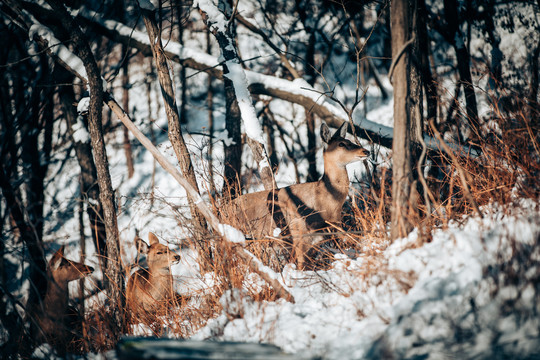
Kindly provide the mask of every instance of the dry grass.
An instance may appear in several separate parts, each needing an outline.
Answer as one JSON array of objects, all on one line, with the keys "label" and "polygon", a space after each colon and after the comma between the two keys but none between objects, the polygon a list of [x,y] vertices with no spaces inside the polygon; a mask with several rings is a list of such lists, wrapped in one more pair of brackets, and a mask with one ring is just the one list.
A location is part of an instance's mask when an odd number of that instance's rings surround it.
[{"label": "dry grass", "polygon": [[487,122],[483,129],[475,129],[485,141],[478,146],[482,153],[479,158],[465,157],[459,157],[459,163],[454,163],[442,151],[440,157],[444,166],[440,167],[443,177],[439,180],[441,184],[438,188],[445,188],[445,197],[440,198],[441,204],[446,211],[446,219],[453,219],[475,213],[471,203],[464,195],[464,185],[456,178],[457,168],[461,167],[465,170],[472,197],[480,207],[492,203],[507,204],[521,198],[528,198],[537,199],[540,194],[538,183],[540,176],[540,153],[538,149],[538,145],[540,130],[538,105],[530,106],[522,101],[517,110],[506,110],[493,106],[491,118]]}]

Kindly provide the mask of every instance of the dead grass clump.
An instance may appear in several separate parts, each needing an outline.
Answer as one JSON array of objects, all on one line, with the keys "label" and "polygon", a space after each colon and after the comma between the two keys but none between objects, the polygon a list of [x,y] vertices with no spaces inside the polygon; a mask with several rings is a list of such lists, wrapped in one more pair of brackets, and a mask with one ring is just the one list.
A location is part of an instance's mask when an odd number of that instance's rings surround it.
[{"label": "dead grass clump", "polygon": [[[538,181],[540,177],[540,154],[538,145],[540,137],[540,128],[538,104],[532,106],[518,99],[519,106],[508,111],[499,108],[494,98],[492,109],[492,115],[486,122],[486,129],[483,134],[486,141],[480,144],[482,155],[475,159],[463,158],[461,165],[470,175],[471,194],[480,206],[494,202],[501,204],[508,204],[520,198],[527,198],[538,199],[540,192]],[[461,184],[457,184],[458,191],[462,190]]]}]

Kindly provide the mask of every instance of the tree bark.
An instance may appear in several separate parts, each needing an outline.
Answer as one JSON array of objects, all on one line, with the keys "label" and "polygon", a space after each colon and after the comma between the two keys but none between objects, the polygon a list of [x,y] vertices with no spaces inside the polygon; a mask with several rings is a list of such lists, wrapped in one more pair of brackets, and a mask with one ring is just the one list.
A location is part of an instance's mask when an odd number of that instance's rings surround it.
[{"label": "tree bark", "polygon": [[[122,98],[123,108],[129,111],[129,90],[131,86],[129,79],[129,56],[130,48],[124,45],[122,53],[125,54],[124,62],[122,65],[122,80],[123,92]],[[134,174],[134,165],[133,160],[132,149],[129,137],[129,132],[124,126],[123,128],[124,154],[125,153],[127,170],[128,174],[128,178],[132,178]]]},{"label": "tree bark", "polygon": [[417,8],[416,1],[398,0],[393,0],[391,6],[392,44],[392,54],[394,70],[392,80],[394,87],[394,137],[392,150],[393,156],[392,204],[391,217],[391,239],[407,236],[413,227],[411,216],[411,211],[416,212],[413,201],[413,194],[415,183],[414,179],[413,166],[414,141],[421,133],[419,117],[421,113],[419,106],[421,102],[421,89],[419,75],[414,65],[412,57],[414,53],[414,42],[412,37],[416,34],[413,14]]},{"label": "tree bark", "polygon": [[[308,147],[307,158],[309,164],[307,181],[316,181],[319,179],[319,175],[316,164],[317,145],[315,131],[315,117],[313,112],[308,108],[304,108],[306,116]],[[309,38],[306,54],[305,70],[308,82],[312,87],[315,82],[315,34],[312,32]]]},{"label": "tree bark", "polygon": [[[178,160],[182,172],[194,188],[199,191],[195,174],[187,146],[184,141],[180,125],[180,120],[172,82],[170,75],[166,57],[164,53],[158,28],[154,17],[155,12],[145,9],[141,9],[141,13],[148,33],[155,62],[168,121],[168,135]],[[198,230],[202,231],[206,230],[206,221],[190,199],[189,204],[192,216],[193,223]]]},{"label": "tree bark", "polygon": [[241,121],[241,115],[237,100],[235,95],[234,86],[231,80],[224,78],[224,86],[226,105],[226,122],[225,126],[228,137],[231,141],[227,142],[224,147],[224,175],[225,181],[228,187],[229,197],[234,198],[242,194],[242,180],[241,175],[243,144],[242,144]]},{"label": "tree bark", "polygon": [[104,281],[108,296],[110,315],[111,334],[113,341],[123,333],[125,328],[124,307],[124,276],[121,264],[119,237],[114,199],[114,193],[110,176],[107,156],[103,137],[102,122],[102,113],[103,97],[102,80],[99,68],[87,40],[79,27],[61,2],[57,0],[46,0],[56,13],[64,28],[71,34],[76,53],[82,60],[87,73],[90,90],[89,121],[89,127],[100,192],[100,198],[103,209],[107,239],[107,247],[108,261]]},{"label": "tree bark", "polygon": [[421,71],[422,83],[423,83],[426,96],[427,110],[427,119],[437,119],[437,114],[438,98],[437,87],[430,68],[429,55],[431,51],[430,46],[430,40],[427,29],[427,12],[425,0],[418,0],[417,22],[418,50],[419,57],[418,61]]},{"label": "tree bark", "polygon": [[[212,194],[216,193],[214,174],[214,158],[213,160],[214,136],[215,128],[213,111],[214,109],[214,88],[212,82],[212,77],[209,75],[207,75],[207,96],[208,118],[209,140],[208,159],[209,157],[209,172],[210,190]],[[211,54],[211,48],[210,33],[207,29],[206,34],[206,49],[208,54]]]},{"label": "tree bark", "polygon": [[[51,87],[48,60],[38,53],[31,60],[25,48],[26,34],[18,31],[16,35],[6,43],[0,54],[0,63],[5,64],[9,56],[14,65],[5,68],[0,81],[0,208],[2,212],[1,221],[11,223],[10,234],[6,232],[1,234],[2,249],[9,237],[26,249],[25,260],[28,264],[28,279],[30,283],[27,306],[37,305],[43,298],[46,290],[46,263],[43,248],[43,211],[45,180],[50,158],[52,129],[54,120],[52,99],[55,89]],[[8,330],[6,347],[0,351],[12,352],[18,344],[10,344],[18,341],[22,324],[18,322],[11,324],[4,324]],[[4,305],[11,301],[3,297],[0,303]],[[11,296],[5,288],[1,295]],[[2,268],[2,277],[15,275],[4,273]],[[8,315],[3,308],[0,316]]]},{"label": "tree bark", "polygon": [[[181,65],[179,72],[179,77],[181,86],[179,115],[181,124],[187,124],[187,110],[186,106],[187,102],[187,88],[186,67]],[[183,22],[183,12],[181,11],[182,5],[182,0],[176,0],[175,2],[177,10],[178,34],[178,39],[179,43],[183,46],[184,45],[183,38],[184,29]]]},{"label": "tree bark", "polygon": [[[312,22],[312,17],[308,15],[306,8],[308,7],[308,3],[297,0],[295,1],[296,11],[297,11],[306,33],[309,34],[308,40],[306,47],[304,65],[304,75],[305,79],[310,86],[313,86],[315,82],[315,34],[314,29],[310,25]],[[315,119],[314,114],[310,107],[304,107],[307,127],[307,140],[308,140],[306,157],[308,161],[308,172],[307,181],[315,181],[319,179],[319,174],[316,165],[316,152]]]}]

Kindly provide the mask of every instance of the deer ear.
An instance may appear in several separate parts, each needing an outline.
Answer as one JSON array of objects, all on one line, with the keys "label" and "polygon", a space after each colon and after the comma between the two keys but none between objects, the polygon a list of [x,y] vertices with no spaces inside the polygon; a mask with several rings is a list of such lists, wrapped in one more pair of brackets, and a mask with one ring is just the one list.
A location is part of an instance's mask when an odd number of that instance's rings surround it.
[{"label": "deer ear", "polygon": [[53,270],[57,270],[60,266],[61,265],[64,254],[64,250],[65,246],[63,244],[60,249],[54,254],[49,263],[50,268]]},{"label": "deer ear", "polygon": [[149,234],[149,238],[150,246],[154,245],[155,244],[159,244],[159,240],[156,235],[151,232]]},{"label": "deer ear", "polygon": [[342,124],[335,133],[334,132],[333,138],[341,137],[342,138],[346,138],[348,126],[348,121],[344,121]]},{"label": "deer ear", "polygon": [[329,142],[331,138],[330,134],[330,130],[325,122],[322,122],[321,124],[320,131],[320,135],[322,140],[326,143],[328,143]]},{"label": "deer ear", "polygon": [[148,244],[137,235],[136,234],[135,240],[135,244],[139,253],[144,254],[146,254],[147,253],[149,248]]}]

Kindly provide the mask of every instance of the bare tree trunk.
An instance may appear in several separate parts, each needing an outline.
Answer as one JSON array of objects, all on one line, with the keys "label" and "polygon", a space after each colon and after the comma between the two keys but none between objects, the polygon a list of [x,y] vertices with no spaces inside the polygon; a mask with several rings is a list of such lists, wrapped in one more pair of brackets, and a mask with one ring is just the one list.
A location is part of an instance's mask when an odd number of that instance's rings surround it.
[{"label": "bare tree trunk", "polygon": [[[308,2],[303,2],[296,0],[295,3],[298,14],[305,30],[309,35],[306,47],[304,66],[304,78],[312,87],[315,82],[315,36],[314,30],[310,25],[312,20],[310,15],[309,17],[306,9]],[[316,165],[316,147],[315,124],[315,119],[314,114],[309,107],[304,107],[305,111],[307,130],[307,140],[308,140],[306,157],[308,161],[308,172],[307,181],[315,181],[319,179],[319,174]]]},{"label": "bare tree trunk", "polygon": [[[224,157],[225,161],[224,176],[228,192],[227,196],[234,198],[242,194],[242,158],[243,148],[241,126],[242,119],[240,109],[236,98],[234,86],[230,78],[224,77],[224,87],[226,103],[226,129],[228,136],[231,141],[227,142],[224,147]],[[232,38],[236,39],[236,27],[232,23],[230,29]],[[208,29],[207,36],[210,37],[210,29]]]},{"label": "bare tree trunk", "polygon": [[224,86],[226,102],[226,129],[228,136],[231,141],[225,144],[224,154],[225,162],[224,176],[227,184],[230,197],[234,198],[241,194],[241,190],[242,186],[241,177],[242,140],[241,131],[241,113],[236,99],[234,87],[232,82],[229,78],[224,78]]},{"label": "bare tree trunk", "polygon": [[[79,237],[80,255],[79,262],[84,264],[85,260],[86,252],[86,239],[84,229],[84,199],[82,195],[80,199],[79,199],[77,216],[79,225]],[[79,281],[79,314],[84,317],[85,307],[85,280],[83,276]],[[81,196],[82,194],[82,181],[80,182],[81,190]]]},{"label": "bare tree trunk", "polygon": [[[131,87],[129,80],[129,56],[130,48],[124,45],[122,53],[125,54],[125,59],[122,65],[122,77],[123,89],[122,104],[123,108],[129,111],[129,90]],[[126,159],[126,163],[128,172],[128,178],[132,178],[134,171],[134,165],[133,160],[132,149],[129,137],[129,131],[123,126],[123,131],[124,151]]]},{"label": "bare tree trunk", "polygon": [[[152,45],[152,50],[156,65],[166,112],[169,126],[168,135],[179,162],[181,171],[186,177],[192,186],[199,191],[195,174],[189,153],[183,138],[180,124],[180,120],[172,82],[170,75],[166,57],[163,51],[160,34],[154,17],[155,12],[145,9],[141,9],[141,13]],[[189,200],[190,207],[194,225],[200,230],[206,230],[206,222],[191,200]]]},{"label": "bare tree trunk", "polygon": [[107,240],[107,249],[108,259],[106,271],[104,278],[108,295],[110,314],[111,335],[113,341],[124,332],[125,325],[124,310],[124,278],[121,263],[119,237],[114,199],[114,193],[109,172],[108,161],[103,137],[102,122],[102,111],[103,99],[102,80],[99,68],[86,38],[77,24],[67,11],[62,3],[57,0],[47,0],[48,4],[53,8],[66,31],[71,35],[75,48],[75,52],[82,60],[88,75],[88,80],[90,88],[89,127],[100,192],[100,198],[103,209]]},{"label": "bare tree trunk", "polygon": [[[6,43],[1,52],[4,62],[9,55],[13,65],[3,70],[0,87],[0,139],[0,206],[2,210],[1,222],[10,221],[13,240],[18,241],[21,247],[27,247],[28,277],[30,284],[27,306],[37,305],[44,296],[46,289],[46,264],[42,244],[44,219],[43,214],[45,179],[50,158],[53,120],[53,101],[54,87],[49,86],[52,82],[49,72],[48,60],[40,54],[32,60],[28,60],[29,54],[24,50],[27,37],[22,32]],[[0,352],[13,352],[19,344],[22,327],[20,321],[12,324],[4,324],[8,330],[7,345]],[[2,298],[1,305],[7,304],[8,298]],[[10,294],[3,288],[2,296]],[[3,310],[0,316],[8,315]],[[26,61],[16,61],[23,58]],[[7,241],[2,237],[1,242]]]},{"label": "bare tree trunk", "polygon": [[[40,56],[38,60],[44,74],[37,73],[33,68],[38,68],[33,61],[11,67],[2,75],[0,87],[0,138],[0,207],[2,211],[1,222],[10,222],[10,234],[4,233],[0,234],[2,266],[5,242],[10,236],[27,250],[29,289],[27,304],[27,309],[35,308],[44,297],[46,289],[46,262],[42,244],[43,222],[44,177],[48,166],[50,151],[50,139],[45,139],[44,145],[38,140],[43,134],[46,138],[51,135],[44,132],[45,126],[52,126],[52,104],[46,104],[52,96],[53,87],[43,85],[50,85],[48,76],[42,77],[49,70],[46,62]],[[8,310],[15,307],[15,299],[4,286],[0,291],[0,318],[7,334],[0,348],[0,352],[7,358],[18,352],[21,357],[30,356],[33,339],[24,332],[24,325],[17,312]],[[6,44],[14,62],[18,58],[26,58],[29,54],[18,49],[24,49],[25,36],[22,33],[22,41],[19,36]],[[6,283],[7,277],[15,274],[6,274],[1,268],[2,286]],[[26,343],[28,352],[21,347],[20,343]],[[48,153],[39,154],[43,150]]]},{"label": "bare tree trunk", "polygon": [[[149,127],[150,134],[152,143],[156,144],[156,138],[154,130],[154,123],[155,119],[152,115],[152,99],[151,95],[154,76],[152,64],[150,57],[148,67],[149,66],[150,70],[147,74],[146,80],[147,92],[148,121],[150,122]],[[156,167],[156,162],[154,158],[153,163],[151,181],[150,207],[153,207],[155,198],[154,194]],[[156,118],[159,113],[159,101],[156,101],[157,108],[156,111]]]},{"label": "bare tree trunk", "polygon": [[[47,75],[48,67],[39,54],[36,59],[40,62],[40,66],[33,60],[28,59],[29,54],[25,51],[26,34],[20,32],[4,45],[0,53],[0,63],[5,64],[9,55],[9,61],[13,61],[13,65],[3,69],[0,79],[0,220],[5,227],[0,235],[0,252],[2,267],[0,271],[3,285],[16,274],[4,272],[4,252],[8,237],[12,238],[21,248],[26,257],[29,285],[27,309],[38,305],[44,297],[46,289],[46,264],[42,244],[43,222],[43,177],[46,172],[50,153],[43,154],[43,164],[40,160],[41,156],[40,151],[45,149],[38,140],[42,135],[51,136],[43,131],[45,126],[52,126],[52,104],[46,104],[52,97],[52,87],[48,86],[50,79]],[[30,357],[34,340],[25,331],[25,325],[15,306],[17,300],[9,291],[7,287],[0,288],[0,320],[5,330],[0,352],[5,358]],[[50,152],[50,143],[48,138],[46,151]],[[21,347],[21,343],[25,344],[28,351]],[[43,73],[37,72],[40,67]]]},{"label": "bare tree trunk", "polygon": [[466,103],[467,117],[471,125],[472,135],[472,139],[476,141],[478,140],[479,123],[477,105],[470,69],[470,55],[460,30],[459,27],[458,5],[457,0],[444,0],[444,11],[448,27],[449,34],[448,37],[453,40],[452,44],[456,52],[458,70],[460,77],[459,84],[463,87]]},{"label": "bare tree trunk", "polygon": [[[317,146],[315,132],[315,115],[308,107],[305,108],[306,115],[308,146],[307,159],[309,164],[307,181],[317,181],[319,178],[319,174],[316,165],[316,160]],[[309,38],[306,54],[306,59],[305,70],[308,82],[312,87],[315,82],[315,34],[312,32]]]},{"label": "bare tree trunk", "polygon": [[[179,75],[181,87],[179,116],[181,124],[187,124],[187,110],[186,106],[187,100],[187,89],[186,68],[183,64],[180,68]],[[184,45],[183,38],[184,29],[183,22],[182,1],[180,0],[175,0],[177,13],[178,31],[178,40],[181,45]]]},{"label": "bare tree trunk", "polygon": [[421,71],[422,83],[423,83],[426,96],[427,110],[427,119],[437,119],[437,109],[438,101],[437,86],[433,78],[429,62],[430,46],[430,42],[427,30],[427,12],[425,0],[418,0],[417,23],[417,34],[418,38],[417,41],[419,46],[418,51],[419,58],[418,61]]},{"label": "bare tree trunk", "polygon": [[413,227],[411,212],[416,213],[414,198],[415,183],[413,169],[413,142],[421,133],[420,123],[421,110],[418,106],[421,101],[421,83],[412,58],[414,51],[411,46],[414,42],[413,37],[416,33],[413,15],[417,8],[416,1],[393,0],[391,6],[392,40],[392,54],[394,70],[392,80],[394,87],[394,121],[393,162],[392,203],[391,220],[391,239],[407,236]]},{"label": "bare tree trunk", "polygon": [[528,97],[528,112],[527,110],[528,118],[532,120],[532,119],[537,118],[538,114],[535,109],[537,109],[538,105],[538,99],[539,77],[539,68],[540,50],[540,46],[538,43],[530,58],[531,64],[531,74],[530,87]]}]

